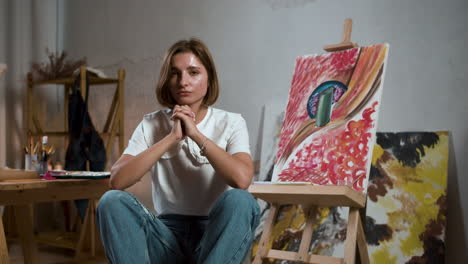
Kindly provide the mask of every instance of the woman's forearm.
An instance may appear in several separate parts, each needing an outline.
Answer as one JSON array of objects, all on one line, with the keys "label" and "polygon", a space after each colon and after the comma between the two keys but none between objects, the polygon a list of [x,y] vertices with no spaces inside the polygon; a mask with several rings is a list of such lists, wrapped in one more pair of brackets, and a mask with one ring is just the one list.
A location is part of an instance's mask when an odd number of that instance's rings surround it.
[{"label": "woman's forearm", "polygon": [[136,156],[124,155],[112,166],[111,170],[110,187],[113,189],[123,190],[131,186],[137,182],[143,177],[145,173],[149,171],[156,162],[160,159],[162,155],[178,142],[177,138],[171,134],[170,134],[149,148]]},{"label": "woman's forearm", "polygon": [[234,188],[247,189],[251,184],[254,172],[253,165],[250,155],[246,153],[238,153],[231,155],[221,148],[215,143],[204,136],[201,133],[191,138],[200,146],[204,145],[205,149],[204,153],[217,173],[223,177],[227,184]]}]

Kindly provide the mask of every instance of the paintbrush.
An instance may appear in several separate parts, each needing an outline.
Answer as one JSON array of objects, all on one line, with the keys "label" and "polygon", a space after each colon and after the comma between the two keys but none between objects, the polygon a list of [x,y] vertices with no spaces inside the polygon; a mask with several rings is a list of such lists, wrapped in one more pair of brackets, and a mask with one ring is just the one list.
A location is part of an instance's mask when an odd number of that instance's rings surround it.
[{"label": "paintbrush", "polygon": [[29,145],[29,149],[31,152],[31,154],[35,154],[33,153],[32,153],[34,149],[34,140],[32,136],[30,136]]},{"label": "paintbrush", "polygon": [[54,153],[55,153],[55,147],[53,146],[49,146],[51,147],[47,150],[47,154],[50,155]]},{"label": "paintbrush", "polygon": [[39,141],[38,143],[37,141],[36,144],[34,147],[34,150],[33,148],[32,154],[36,154],[38,149],[39,149],[40,145]]}]

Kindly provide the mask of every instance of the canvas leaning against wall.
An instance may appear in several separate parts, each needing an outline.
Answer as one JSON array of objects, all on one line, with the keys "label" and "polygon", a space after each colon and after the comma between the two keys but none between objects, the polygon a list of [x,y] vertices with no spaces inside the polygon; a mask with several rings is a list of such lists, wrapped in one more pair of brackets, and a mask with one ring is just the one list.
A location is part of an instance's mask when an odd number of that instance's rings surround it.
[{"label": "canvas leaning against wall", "polygon": [[[279,141],[281,126],[284,116],[284,111],[286,103],[278,100],[274,100],[267,103],[263,108],[263,113],[262,136],[259,175],[255,180],[260,181],[271,181],[272,171],[273,173],[274,161]],[[259,199],[257,201],[261,211],[261,216],[259,224],[256,229],[254,239],[257,245],[264,227],[270,209],[270,205],[266,202]]]},{"label": "canvas leaning against wall", "polygon": [[447,204],[448,145],[449,139],[448,132],[402,132],[398,133],[377,133],[377,143],[374,148],[371,173],[369,178],[367,206],[365,226],[369,255],[371,264],[386,263],[402,264],[407,263],[444,263],[445,253],[445,239]]},{"label": "canvas leaning against wall", "polygon": [[258,181],[271,181],[274,166],[274,162],[278,148],[279,140],[280,139],[281,125],[283,121],[286,102],[271,101],[263,106],[263,118],[262,141],[261,145],[260,166],[260,170],[259,174]]},{"label": "canvas leaning against wall", "polygon": [[[344,255],[344,242],[346,238],[348,209],[347,207],[319,207],[316,213],[315,217],[317,224],[314,228],[309,251],[313,254],[342,258]],[[306,221],[302,205],[282,205],[279,209],[278,215],[274,225],[269,243],[268,248],[279,250],[284,250],[294,252],[298,252]],[[252,249],[251,260],[255,258],[263,229],[263,226],[258,226]],[[287,264],[296,262],[282,260],[264,259],[262,264]]]},{"label": "canvas leaning against wall", "polygon": [[304,56],[297,58],[283,124],[272,178],[272,182],[305,182],[322,185],[348,185],[359,191],[366,191],[367,180],[375,134],[382,90],[384,71],[388,50],[388,44],[381,44],[372,46],[351,49],[327,54]]}]

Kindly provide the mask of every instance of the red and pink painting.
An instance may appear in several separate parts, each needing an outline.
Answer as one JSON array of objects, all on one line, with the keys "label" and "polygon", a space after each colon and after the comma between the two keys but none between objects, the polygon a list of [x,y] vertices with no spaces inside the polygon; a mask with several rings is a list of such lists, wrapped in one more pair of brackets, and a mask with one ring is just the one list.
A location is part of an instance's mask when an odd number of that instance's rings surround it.
[{"label": "red and pink painting", "polygon": [[303,182],[321,185],[347,185],[359,191],[365,192],[366,188],[372,154],[372,147],[375,141],[378,114],[380,106],[384,72],[388,50],[388,44],[375,45],[326,54],[303,56],[297,58],[284,119],[271,182]]}]

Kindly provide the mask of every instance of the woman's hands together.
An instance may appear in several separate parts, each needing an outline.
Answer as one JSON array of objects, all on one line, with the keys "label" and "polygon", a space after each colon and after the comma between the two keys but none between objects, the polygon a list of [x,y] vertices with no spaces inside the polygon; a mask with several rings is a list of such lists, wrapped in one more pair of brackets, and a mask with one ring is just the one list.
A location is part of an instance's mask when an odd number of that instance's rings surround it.
[{"label": "woman's hands together", "polygon": [[196,126],[195,121],[195,114],[189,106],[185,105],[175,105],[173,109],[173,113],[170,120],[174,120],[174,125],[171,132],[178,140],[182,139],[186,136],[192,138],[199,132]]}]

